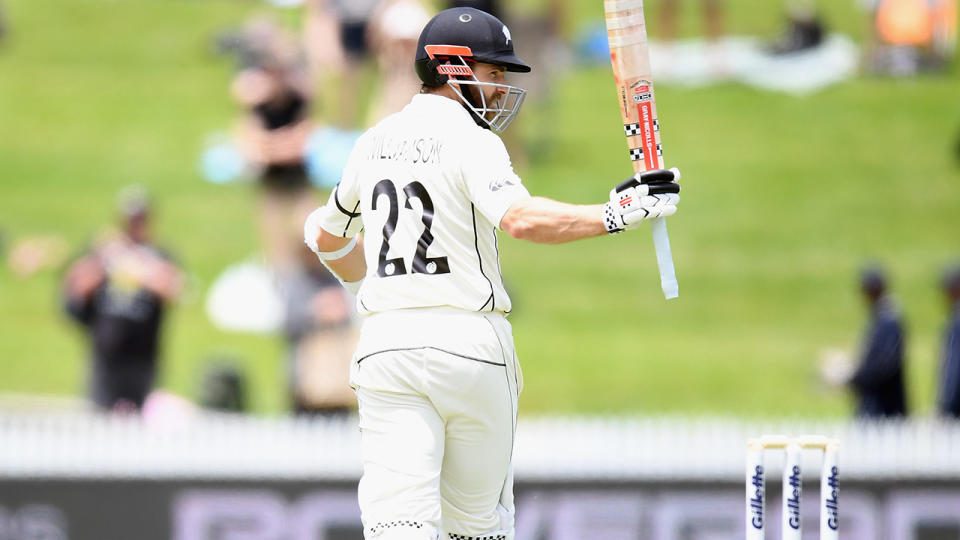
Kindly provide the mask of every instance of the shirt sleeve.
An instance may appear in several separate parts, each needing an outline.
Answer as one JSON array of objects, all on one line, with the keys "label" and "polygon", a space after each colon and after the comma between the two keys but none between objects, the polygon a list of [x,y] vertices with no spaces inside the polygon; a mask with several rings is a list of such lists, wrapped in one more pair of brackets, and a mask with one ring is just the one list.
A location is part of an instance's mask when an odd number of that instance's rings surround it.
[{"label": "shirt sleeve", "polygon": [[94,313],[92,297],[83,299],[67,294],[64,295],[63,305],[65,312],[76,322],[84,326],[88,326],[92,323]]},{"label": "shirt sleeve", "polygon": [[325,206],[317,213],[318,225],[329,234],[346,238],[351,238],[357,235],[363,228],[360,209],[360,188],[357,171],[360,152],[358,149],[362,146],[363,137],[355,145],[345,167],[340,181],[332,192]]},{"label": "shirt sleeve", "polygon": [[531,197],[518,175],[514,171],[507,150],[499,137],[484,129],[476,139],[473,146],[464,150],[464,156],[461,170],[467,192],[471,200],[485,217],[498,228],[503,216],[511,205],[518,200]]}]

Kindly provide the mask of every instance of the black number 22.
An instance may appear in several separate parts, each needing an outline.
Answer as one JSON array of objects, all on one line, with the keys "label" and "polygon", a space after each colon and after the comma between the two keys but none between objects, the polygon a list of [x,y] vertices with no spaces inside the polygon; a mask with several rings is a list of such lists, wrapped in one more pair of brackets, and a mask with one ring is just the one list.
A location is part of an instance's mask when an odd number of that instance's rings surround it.
[{"label": "black number 22", "polygon": [[[410,273],[420,273],[433,275],[450,273],[447,257],[427,257],[427,250],[434,240],[431,228],[434,216],[433,202],[424,186],[419,181],[413,181],[402,188],[406,197],[404,208],[413,210],[410,199],[419,199],[423,209],[421,219],[425,229],[419,238]],[[382,194],[388,197],[389,205],[389,212],[382,230],[383,239],[379,253],[378,276],[385,277],[407,274],[404,258],[387,258],[390,238],[396,230],[399,214],[398,194],[392,181],[384,179],[374,186],[372,198],[372,209],[376,211],[378,200]]]}]

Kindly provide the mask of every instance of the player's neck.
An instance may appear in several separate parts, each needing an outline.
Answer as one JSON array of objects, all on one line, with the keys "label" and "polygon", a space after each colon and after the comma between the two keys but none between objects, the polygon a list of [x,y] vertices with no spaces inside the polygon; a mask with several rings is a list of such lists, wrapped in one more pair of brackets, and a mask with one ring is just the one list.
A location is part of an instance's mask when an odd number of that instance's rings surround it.
[{"label": "player's neck", "polygon": [[438,87],[428,87],[421,89],[421,94],[435,95],[448,98],[452,100],[459,101],[459,98],[454,90],[451,86],[445,84]]}]

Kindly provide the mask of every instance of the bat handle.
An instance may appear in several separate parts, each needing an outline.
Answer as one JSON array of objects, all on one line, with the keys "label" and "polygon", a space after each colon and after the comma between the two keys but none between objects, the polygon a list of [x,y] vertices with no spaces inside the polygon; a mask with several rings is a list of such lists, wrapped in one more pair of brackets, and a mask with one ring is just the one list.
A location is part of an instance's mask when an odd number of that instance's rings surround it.
[{"label": "bat handle", "polygon": [[651,226],[661,280],[661,287],[666,299],[672,299],[678,297],[678,283],[676,277],[672,256],[669,238],[665,219],[661,217],[651,220]]}]

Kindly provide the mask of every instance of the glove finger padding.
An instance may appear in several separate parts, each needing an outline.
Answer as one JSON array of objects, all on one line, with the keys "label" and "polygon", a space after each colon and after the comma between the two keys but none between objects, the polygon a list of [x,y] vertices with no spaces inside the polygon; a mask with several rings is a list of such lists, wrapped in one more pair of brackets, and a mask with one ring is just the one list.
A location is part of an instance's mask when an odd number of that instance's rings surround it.
[{"label": "glove finger padding", "polygon": [[642,188],[647,190],[647,194],[651,195],[669,193],[679,193],[681,190],[681,186],[677,183],[670,182],[670,183],[651,185],[641,185],[638,190]]},{"label": "glove finger padding", "polygon": [[681,178],[681,175],[679,169],[674,167],[669,169],[654,169],[633,175],[641,184],[657,184],[675,182]]},{"label": "glove finger padding", "polygon": [[626,230],[632,228],[645,220],[661,217],[668,217],[676,213],[679,195],[675,194],[661,194],[641,197],[639,207],[623,213],[622,216]]},{"label": "glove finger padding", "polygon": [[[675,184],[681,177],[679,169],[675,168],[669,169],[654,169],[633,175],[616,186],[613,191],[618,192],[623,191],[632,187],[636,187],[641,185],[648,186],[652,189],[656,186],[667,184]],[[679,191],[679,187],[675,188]]]}]

